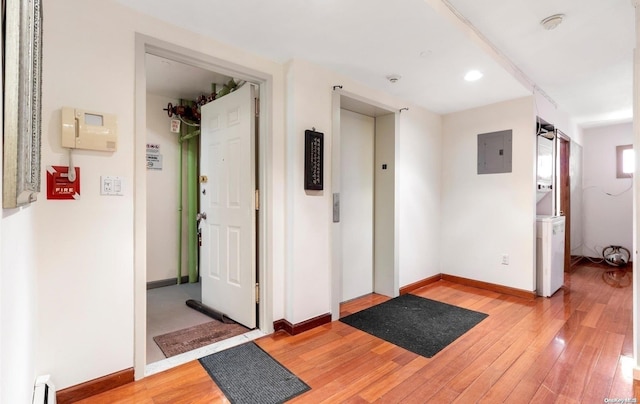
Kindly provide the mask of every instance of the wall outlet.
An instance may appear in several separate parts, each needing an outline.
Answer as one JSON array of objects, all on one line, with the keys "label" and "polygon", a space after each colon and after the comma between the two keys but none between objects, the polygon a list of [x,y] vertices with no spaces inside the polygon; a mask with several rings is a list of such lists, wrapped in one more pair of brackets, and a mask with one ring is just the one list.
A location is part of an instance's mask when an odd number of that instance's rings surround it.
[{"label": "wall outlet", "polygon": [[507,254],[502,254],[501,257],[501,264],[504,265],[509,265],[509,255]]}]

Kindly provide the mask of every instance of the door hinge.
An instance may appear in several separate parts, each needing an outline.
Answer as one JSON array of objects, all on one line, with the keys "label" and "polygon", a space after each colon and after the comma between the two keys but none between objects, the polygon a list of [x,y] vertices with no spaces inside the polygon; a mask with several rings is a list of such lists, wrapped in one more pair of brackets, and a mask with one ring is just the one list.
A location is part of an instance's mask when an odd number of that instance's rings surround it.
[{"label": "door hinge", "polygon": [[255,191],[255,210],[258,211],[259,211],[260,205],[260,198],[259,191],[257,188]]},{"label": "door hinge", "polygon": [[260,111],[260,107],[259,98],[254,98],[255,106],[255,116],[258,117],[259,117]]},{"label": "door hinge", "polygon": [[255,292],[256,300],[256,304],[258,304],[260,303],[259,294],[260,296],[259,287],[259,283],[256,283],[255,286]]}]

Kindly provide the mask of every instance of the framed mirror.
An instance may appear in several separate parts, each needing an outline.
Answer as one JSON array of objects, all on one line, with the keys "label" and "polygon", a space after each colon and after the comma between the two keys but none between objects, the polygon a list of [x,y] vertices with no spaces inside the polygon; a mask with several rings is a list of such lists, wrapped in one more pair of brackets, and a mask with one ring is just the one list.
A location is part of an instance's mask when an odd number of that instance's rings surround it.
[{"label": "framed mirror", "polygon": [[42,0],[2,0],[3,26],[4,37],[2,41],[3,85],[3,106],[4,110],[3,137],[3,208],[14,208],[28,204],[36,200],[40,187],[41,104],[42,46]]}]

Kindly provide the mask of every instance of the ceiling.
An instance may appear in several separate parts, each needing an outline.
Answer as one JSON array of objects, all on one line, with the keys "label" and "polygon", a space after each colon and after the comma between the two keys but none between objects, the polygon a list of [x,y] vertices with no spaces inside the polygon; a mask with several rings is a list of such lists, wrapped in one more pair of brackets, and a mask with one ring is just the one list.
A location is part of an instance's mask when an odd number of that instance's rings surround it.
[{"label": "ceiling", "polygon": [[197,67],[170,60],[151,54],[146,54],[145,59],[145,63],[147,82],[147,91],[153,94],[160,95],[176,99],[195,100],[202,95],[207,95],[213,91],[212,84],[217,84],[217,91],[221,89],[223,84],[228,82],[231,78],[227,76],[213,72]]},{"label": "ceiling", "polygon": [[[369,86],[389,93],[438,113],[449,113],[528,95],[537,90],[585,127],[630,120],[632,115],[632,70],[635,41],[635,12],[630,0],[482,0],[309,0],[236,0],[232,2],[220,0],[181,0],[179,8],[174,1],[144,0],[117,0],[126,6],[165,21],[278,62],[299,58],[316,63]],[[557,13],[566,14],[563,23],[554,30],[545,30],[539,23],[544,18]],[[480,70],[484,76],[476,82],[467,82],[462,78],[469,69]],[[180,88],[189,87],[176,79],[199,77],[195,72],[179,74],[171,85]],[[148,65],[148,69],[170,69],[166,61],[158,59]],[[159,77],[158,84],[169,85],[161,70],[148,77]],[[386,78],[390,75],[402,76],[395,84]],[[207,84],[211,78],[201,71]]]}]

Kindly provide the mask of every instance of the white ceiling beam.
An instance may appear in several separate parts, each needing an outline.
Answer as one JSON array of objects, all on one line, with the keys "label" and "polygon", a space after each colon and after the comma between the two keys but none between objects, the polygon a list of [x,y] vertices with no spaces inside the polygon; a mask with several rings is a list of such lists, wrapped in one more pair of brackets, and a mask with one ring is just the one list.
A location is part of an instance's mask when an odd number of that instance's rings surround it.
[{"label": "white ceiling beam", "polygon": [[[522,85],[527,89],[533,93],[538,93],[545,97],[553,106],[557,108],[557,103],[529,77],[493,44],[467,19],[447,0],[424,0],[431,8],[465,34],[467,38],[474,43],[491,57],[516,79]],[[640,2],[640,0],[631,0],[636,2]]]}]

